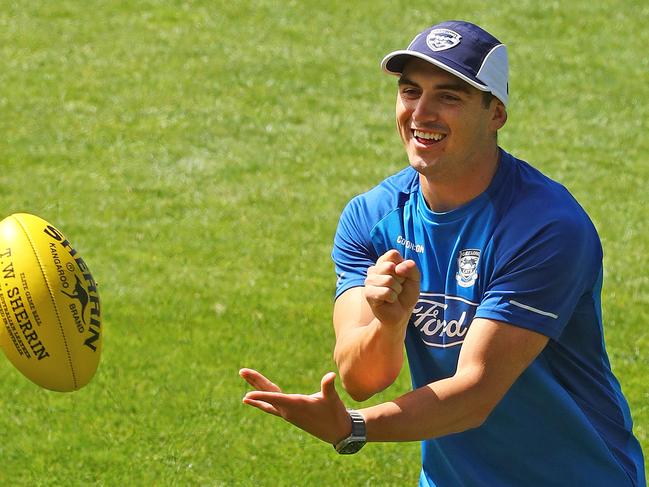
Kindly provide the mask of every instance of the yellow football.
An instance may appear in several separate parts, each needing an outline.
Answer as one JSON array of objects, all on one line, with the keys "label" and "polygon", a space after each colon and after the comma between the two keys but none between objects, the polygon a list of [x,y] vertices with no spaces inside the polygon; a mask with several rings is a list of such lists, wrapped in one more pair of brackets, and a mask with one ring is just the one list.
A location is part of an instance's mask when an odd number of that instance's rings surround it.
[{"label": "yellow football", "polygon": [[64,392],[74,391],[86,385],[92,378],[98,366],[102,348],[102,338],[100,302],[96,283],[88,267],[77,251],[62,233],[46,221],[32,214],[16,213],[0,221],[0,315],[2,322],[0,329],[0,346],[13,365],[33,382],[47,389]]}]

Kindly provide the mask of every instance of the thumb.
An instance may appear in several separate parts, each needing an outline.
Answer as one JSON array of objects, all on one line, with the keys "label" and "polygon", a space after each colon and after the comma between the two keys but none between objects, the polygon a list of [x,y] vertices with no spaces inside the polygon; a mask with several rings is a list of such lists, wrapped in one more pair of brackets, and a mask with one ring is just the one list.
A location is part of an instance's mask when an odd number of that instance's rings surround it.
[{"label": "thumb", "polygon": [[420,291],[420,282],[421,276],[418,268],[415,262],[411,260],[406,260],[398,265],[395,270],[398,277],[404,279],[402,291],[398,298],[405,307],[414,307],[419,299]]},{"label": "thumb", "polygon": [[385,262],[392,262],[395,264],[399,264],[404,260],[398,250],[394,249],[390,249],[382,255],[377,259],[377,264]]},{"label": "thumb", "polygon": [[335,388],[335,382],[336,374],[333,372],[329,372],[324,375],[321,381],[321,392],[324,399],[336,396],[338,396],[337,392]]},{"label": "thumb", "polygon": [[416,264],[413,260],[405,260],[402,262],[398,263],[395,269],[396,276],[403,278],[418,282],[419,282],[421,278],[419,270]]}]

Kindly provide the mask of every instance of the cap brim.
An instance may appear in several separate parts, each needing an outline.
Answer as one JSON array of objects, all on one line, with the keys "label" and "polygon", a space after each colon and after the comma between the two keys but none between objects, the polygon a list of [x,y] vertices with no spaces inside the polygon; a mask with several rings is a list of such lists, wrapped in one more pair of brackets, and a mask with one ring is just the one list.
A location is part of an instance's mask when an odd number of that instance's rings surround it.
[{"label": "cap brim", "polygon": [[381,63],[381,67],[387,74],[398,75],[402,74],[403,69],[407,61],[414,57],[424,60],[456,76],[481,91],[490,92],[490,88],[482,83],[478,80],[439,60],[416,51],[406,50],[399,50],[390,53],[384,57]]}]

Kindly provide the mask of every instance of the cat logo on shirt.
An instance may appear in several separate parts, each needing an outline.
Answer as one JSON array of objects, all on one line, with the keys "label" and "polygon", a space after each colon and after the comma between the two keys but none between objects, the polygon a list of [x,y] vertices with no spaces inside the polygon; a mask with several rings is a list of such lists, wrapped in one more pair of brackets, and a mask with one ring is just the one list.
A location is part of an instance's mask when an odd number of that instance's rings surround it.
[{"label": "cat logo on shirt", "polygon": [[478,264],[480,257],[480,249],[466,249],[460,251],[458,259],[458,271],[456,274],[457,283],[462,287],[470,287],[474,285],[478,277],[477,270]]}]

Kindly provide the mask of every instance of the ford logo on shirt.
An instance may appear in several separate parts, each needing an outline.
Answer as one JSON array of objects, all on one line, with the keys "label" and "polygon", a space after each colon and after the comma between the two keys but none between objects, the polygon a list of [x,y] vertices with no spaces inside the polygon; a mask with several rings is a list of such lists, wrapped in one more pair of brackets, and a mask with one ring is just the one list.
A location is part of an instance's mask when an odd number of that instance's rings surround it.
[{"label": "ford logo on shirt", "polygon": [[423,342],[430,347],[445,348],[455,346],[462,343],[475,314],[478,304],[459,297],[430,293],[421,293],[420,298],[413,310],[410,323],[418,332]]}]

